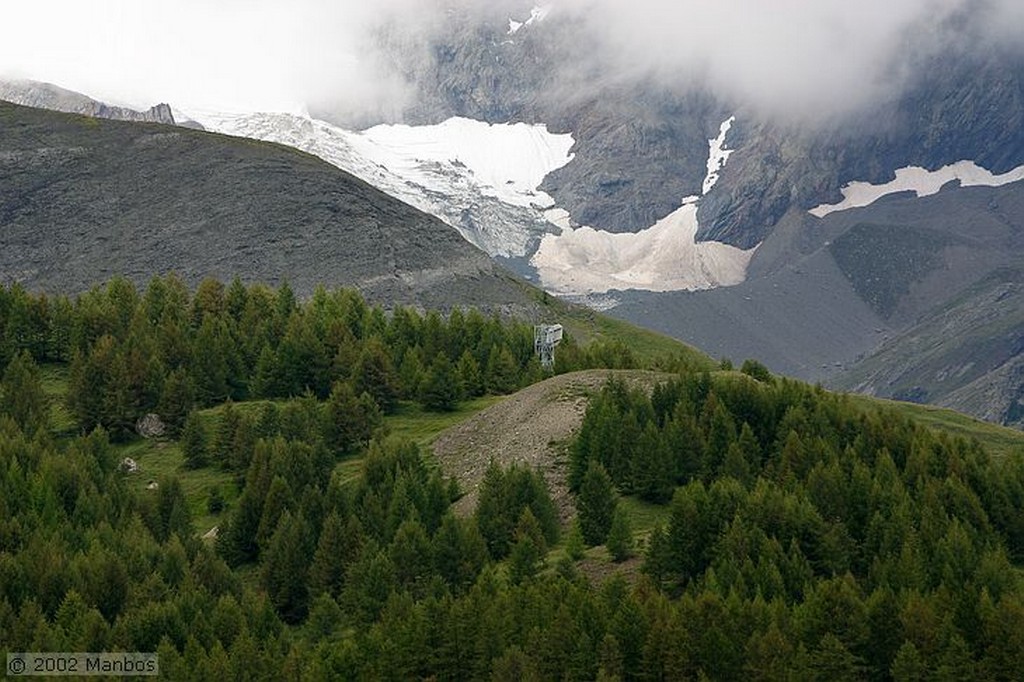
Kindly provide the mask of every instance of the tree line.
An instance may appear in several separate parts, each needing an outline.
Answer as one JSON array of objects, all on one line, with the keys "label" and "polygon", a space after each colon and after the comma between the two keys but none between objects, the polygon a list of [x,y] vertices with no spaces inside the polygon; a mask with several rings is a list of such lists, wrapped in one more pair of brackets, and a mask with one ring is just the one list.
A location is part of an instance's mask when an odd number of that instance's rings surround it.
[{"label": "tree line", "polygon": [[[0,288],[0,367],[26,352],[35,363],[66,363],[71,370],[67,405],[84,434],[101,425],[115,442],[131,438],[137,418],[156,412],[177,436],[190,412],[229,400],[278,399],[310,394],[323,401],[331,397],[342,403],[368,395],[382,413],[392,412],[400,400],[418,401],[429,410],[454,410],[462,400],[489,394],[506,394],[546,376],[534,353],[532,327],[522,322],[455,308],[446,314],[398,306],[388,311],[368,304],[355,289],[316,289],[308,301],[298,301],[286,282],[275,290],[260,284],[245,286],[237,278],[226,286],[213,278],[202,281],[193,294],[177,276],[154,277],[141,293],[128,279],[116,278],[75,298],[29,293],[17,285]],[[617,344],[596,344],[582,350],[568,334],[561,346],[555,372],[606,365],[632,366],[630,352]]]}]

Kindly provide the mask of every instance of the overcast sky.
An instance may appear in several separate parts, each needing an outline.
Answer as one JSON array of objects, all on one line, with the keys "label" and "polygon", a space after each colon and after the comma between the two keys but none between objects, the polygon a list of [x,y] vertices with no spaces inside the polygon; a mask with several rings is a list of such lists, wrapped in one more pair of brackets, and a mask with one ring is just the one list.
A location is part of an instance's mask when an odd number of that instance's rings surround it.
[{"label": "overcast sky", "polygon": [[[294,111],[315,100],[345,101],[370,108],[406,95],[399,80],[380,70],[365,41],[370,28],[389,18],[428,32],[439,26],[444,6],[452,3],[493,13],[497,4],[524,7],[519,0],[133,0],[0,0],[0,75],[50,81],[109,102],[146,107],[163,100],[181,108]],[[940,48],[948,38],[943,22],[966,8],[981,8],[983,40],[1024,43],[1024,0],[551,0],[555,11],[575,13],[622,70],[652,73],[666,80],[700,72],[729,95],[750,99],[766,106],[849,107],[877,96],[905,76],[907,54]]]}]

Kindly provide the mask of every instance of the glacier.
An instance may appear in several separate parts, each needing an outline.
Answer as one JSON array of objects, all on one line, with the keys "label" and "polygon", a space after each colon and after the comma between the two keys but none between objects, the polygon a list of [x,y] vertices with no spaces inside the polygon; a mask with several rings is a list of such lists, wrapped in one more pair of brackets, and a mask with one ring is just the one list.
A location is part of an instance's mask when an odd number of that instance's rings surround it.
[{"label": "glacier", "polygon": [[[214,132],[280,143],[311,153],[454,227],[470,242],[493,257],[519,259],[533,270],[540,285],[552,292],[610,305],[611,299],[599,296],[615,290],[636,289],[660,291],[705,289],[742,283],[754,249],[742,250],[719,242],[696,242],[699,195],[683,198],[678,209],[641,232],[616,234],[574,224],[570,214],[539,188],[546,175],[572,161],[573,135],[550,132],[546,126],[522,123],[493,124],[457,117],[433,125],[413,126],[398,124],[380,125],[354,132],[314,118],[305,113],[235,113],[189,110],[180,113]],[[700,196],[710,193],[733,151],[726,146],[726,137],[735,119],[731,117],[721,123],[717,137],[708,141],[707,171]]]},{"label": "glacier", "polygon": [[887,195],[900,192],[912,191],[919,197],[934,195],[948,182],[958,180],[963,187],[976,186],[996,187],[1013,182],[1024,180],[1024,165],[999,175],[995,175],[972,161],[965,160],[944,166],[932,172],[916,165],[897,169],[893,180],[883,184],[873,184],[866,182],[851,182],[840,189],[844,199],[837,204],[822,204],[810,209],[809,213],[820,218],[834,212],[867,206]]},{"label": "glacier", "polygon": [[544,214],[553,208],[554,200],[538,189],[545,175],[571,161],[574,141],[570,134],[553,134],[544,125],[512,124],[493,124],[457,117],[430,126],[380,125],[357,133],[301,114],[277,113],[240,114],[190,110],[181,112],[214,132],[284,144],[313,154],[456,228],[465,239],[490,255],[512,258],[526,256],[546,232],[555,229]]}]

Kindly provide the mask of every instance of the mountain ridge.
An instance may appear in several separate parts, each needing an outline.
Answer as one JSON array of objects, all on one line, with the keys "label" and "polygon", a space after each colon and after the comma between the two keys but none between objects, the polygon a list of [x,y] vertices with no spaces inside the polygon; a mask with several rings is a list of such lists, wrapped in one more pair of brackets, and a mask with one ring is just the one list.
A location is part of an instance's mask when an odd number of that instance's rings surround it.
[{"label": "mountain ridge", "polygon": [[287,278],[296,291],[308,293],[316,284],[360,286],[370,297],[449,308],[460,296],[491,308],[529,308],[534,297],[526,286],[465,241],[451,228],[309,154],[283,146],[156,124],[112,121],[51,112],[0,102],[0,180],[7,189],[0,201],[0,229],[5,247],[0,255],[0,273],[30,288],[78,292],[117,273],[141,283],[154,274],[175,270],[192,284],[207,275],[228,279],[235,275],[276,283]]}]

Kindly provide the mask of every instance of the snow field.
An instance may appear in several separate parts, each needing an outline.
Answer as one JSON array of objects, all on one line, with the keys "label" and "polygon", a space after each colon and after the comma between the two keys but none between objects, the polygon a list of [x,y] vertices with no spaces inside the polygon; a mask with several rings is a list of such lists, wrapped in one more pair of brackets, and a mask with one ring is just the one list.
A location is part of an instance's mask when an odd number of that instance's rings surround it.
[{"label": "snow field", "polygon": [[1000,175],[995,175],[971,161],[960,161],[932,171],[916,166],[905,167],[895,171],[895,179],[887,183],[875,185],[865,182],[852,182],[840,189],[845,199],[836,204],[822,204],[809,210],[811,214],[820,218],[834,212],[866,206],[889,194],[907,191],[912,191],[919,197],[934,195],[948,182],[958,179],[962,187],[977,186],[996,187],[1024,179],[1024,165]]}]

